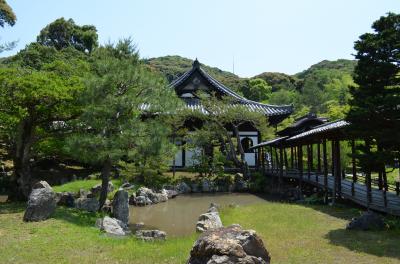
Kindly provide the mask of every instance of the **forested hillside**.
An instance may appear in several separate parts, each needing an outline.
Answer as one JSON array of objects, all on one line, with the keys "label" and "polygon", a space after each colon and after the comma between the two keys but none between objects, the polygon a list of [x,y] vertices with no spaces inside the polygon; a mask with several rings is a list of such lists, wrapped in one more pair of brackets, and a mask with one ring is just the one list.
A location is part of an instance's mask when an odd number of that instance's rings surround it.
[{"label": "forested hillside", "polygon": [[[202,65],[208,72],[221,82],[250,99],[272,104],[293,104],[295,107],[295,113],[292,117],[296,117],[312,111],[333,119],[343,118],[348,108],[348,100],[350,99],[349,86],[355,85],[351,76],[357,61],[341,59],[334,61],[324,60],[299,73],[292,75],[275,72],[265,72],[250,78],[242,78],[232,73],[220,70],[218,68]],[[171,81],[186,71],[191,68],[192,60],[178,56],[164,56],[166,57],[152,58],[145,61],[149,67],[164,74],[169,81]]]}]

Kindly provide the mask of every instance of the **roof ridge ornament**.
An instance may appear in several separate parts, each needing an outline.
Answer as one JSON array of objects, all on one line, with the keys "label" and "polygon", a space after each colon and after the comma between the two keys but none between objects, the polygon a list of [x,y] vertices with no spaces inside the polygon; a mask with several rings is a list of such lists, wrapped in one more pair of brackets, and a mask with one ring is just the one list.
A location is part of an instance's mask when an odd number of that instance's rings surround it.
[{"label": "roof ridge ornament", "polygon": [[193,61],[192,67],[195,68],[200,68],[200,64],[197,58]]}]

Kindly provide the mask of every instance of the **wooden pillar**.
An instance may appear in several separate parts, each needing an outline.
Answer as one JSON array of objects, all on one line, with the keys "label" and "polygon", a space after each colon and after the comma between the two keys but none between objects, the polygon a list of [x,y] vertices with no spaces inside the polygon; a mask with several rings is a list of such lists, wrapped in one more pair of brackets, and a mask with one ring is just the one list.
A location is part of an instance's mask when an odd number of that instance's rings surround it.
[{"label": "wooden pillar", "polygon": [[284,161],[285,169],[286,170],[288,170],[288,166],[289,168],[288,164],[288,160],[286,148],[283,148]]},{"label": "wooden pillar", "polygon": [[298,162],[299,178],[299,182],[300,192],[302,192],[303,176],[303,156],[302,147],[301,145],[297,147],[298,158]]},{"label": "wooden pillar", "polygon": [[310,145],[308,144],[306,145],[307,157],[307,176],[310,181],[311,171],[311,162],[310,158],[311,160],[310,149]]},{"label": "wooden pillar", "polygon": [[323,162],[323,167],[324,181],[325,201],[326,204],[328,200],[328,167],[327,152],[326,139],[324,139],[323,142]]},{"label": "wooden pillar", "polygon": [[278,151],[276,147],[274,147],[274,151],[276,159],[275,158],[276,162],[276,170],[277,172],[280,166],[280,163],[278,155]]},{"label": "wooden pillar", "polygon": [[321,146],[320,142],[318,142],[317,147],[317,169],[318,173],[321,173],[322,169],[321,171]]},{"label": "wooden pillar", "polygon": [[294,152],[295,166],[297,170],[298,168],[298,148],[296,147],[294,147]]},{"label": "wooden pillar", "polygon": [[264,147],[261,147],[260,150],[261,151],[260,154],[261,158],[260,156],[261,160],[261,165],[263,172],[264,175],[265,173],[265,158]]},{"label": "wooden pillar", "polygon": [[[365,180],[367,193],[367,206],[369,209],[370,204],[372,201],[371,184],[371,171],[368,169],[367,173],[366,171],[366,176]],[[366,152],[368,156],[370,153],[370,142],[369,140],[365,140]]]},{"label": "wooden pillar", "polygon": [[290,158],[291,162],[291,168],[293,171],[294,167],[294,155],[293,157],[294,154],[293,147],[290,147],[291,159]]},{"label": "wooden pillar", "polygon": [[336,158],[335,145],[336,145],[334,140],[332,140],[331,143],[331,149],[332,159],[331,157],[332,163],[332,177],[333,181],[332,200],[332,204],[334,204],[336,199],[337,189],[337,180],[335,167],[336,165]]},{"label": "wooden pillar", "polygon": [[273,153],[272,146],[270,146],[270,152],[271,166],[271,171],[273,171],[274,165]]},{"label": "wooden pillar", "polygon": [[341,161],[340,141],[338,139],[336,142],[336,151],[335,149],[336,155],[336,160],[337,162],[336,167],[337,185],[337,190],[338,196],[340,199],[341,195],[341,191],[342,185],[341,187],[342,178]]},{"label": "wooden pillar", "polygon": [[278,189],[280,192],[281,185],[282,183],[284,162],[283,160],[284,156],[283,158],[283,153],[284,149],[281,147],[279,148],[280,162],[280,166],[278,182]]},{"label": "wooden pillar", "polygon": [[352,190],[351,188],[352,196],[356,195],[355,194],[355,184],[357,181],[356,163],[355,156],[355,140],[353,140],[351,141],[352,161]]}]

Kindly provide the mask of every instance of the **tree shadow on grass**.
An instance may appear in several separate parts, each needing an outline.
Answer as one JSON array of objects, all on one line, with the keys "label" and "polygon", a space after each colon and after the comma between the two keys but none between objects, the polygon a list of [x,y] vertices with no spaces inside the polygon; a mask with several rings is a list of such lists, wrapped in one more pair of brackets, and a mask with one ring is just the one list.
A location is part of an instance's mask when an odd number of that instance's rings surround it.
[{"label": "tree shadow on grass", "polygon": [[0,203],[0,214],[10,214],[19,213],[23,212],[26,208],[26,203],[19,203],[11,202],[8,202],[4,203]]},{"label": "tree shadow on grass", "polygon": [[301,206],[312,209],[337,218],[349,221],[354,217],[359,216],[361,211],[365,210],[354,204],[350,204],[346,202],[338,202],[334,205],[325,204],[321,201],[316,203],[310,203],[303,201],[290,201],[283,199],[278,195],[254,194],[268,202],[275,203],[282,203]]},{"label": "tree shadow on grass", "polygon": [[52,217],[53,218],[59,220],[65,221],[79,226],[90,227],[94,227],[95,225],[96,219],[101,217],[102,216],[98,213],[93,213],[73,208],[70,208],[58,206],[55,213]]},{"label": "tree shadow on grass", "polygon": [[360,231],[341,229],[333,230],[326,234],[325,238],[329,240],[331,244],[347,248],[352,251],[365,253],[381,257],[388,257],[393,258],[400,259],[400,252],[399,248],[400,242],[400,232],[388,230],[382,231]]}]

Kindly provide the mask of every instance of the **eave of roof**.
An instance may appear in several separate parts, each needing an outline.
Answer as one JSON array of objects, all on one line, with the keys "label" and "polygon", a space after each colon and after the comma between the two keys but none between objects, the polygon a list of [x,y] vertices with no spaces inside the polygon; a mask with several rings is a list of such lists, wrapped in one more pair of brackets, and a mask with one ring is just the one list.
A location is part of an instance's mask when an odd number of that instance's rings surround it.
[{"label": "eave of roof", "polygon": [[293,111],[293,105],[283,105],[281,106],[265,104],[249,100],[236,93],[218,81],[201,68],[199,63],[196,59],[191,69],[183,74],[175,80],[170,84],[171,87],[176,88],[187,80],[195,71],[199,71],[202,77],[203,77],[209,82],[219,91],[224,94],[232,97],[236,99],[239,103],[247,106],[253,111],[261,112],[269,116],[282,115],[290,115]]}]

